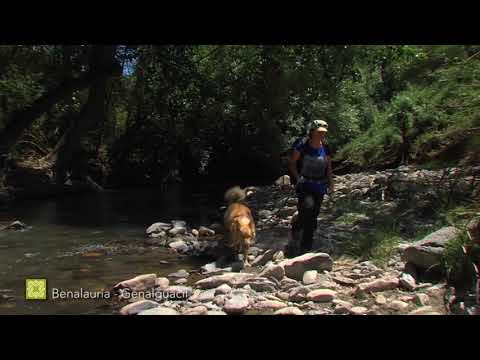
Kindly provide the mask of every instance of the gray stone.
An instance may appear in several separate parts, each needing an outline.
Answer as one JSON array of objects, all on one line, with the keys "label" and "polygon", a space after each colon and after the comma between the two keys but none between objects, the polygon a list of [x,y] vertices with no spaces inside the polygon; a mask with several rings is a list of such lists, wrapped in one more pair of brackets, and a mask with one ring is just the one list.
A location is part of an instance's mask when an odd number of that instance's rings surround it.
[{"label": "gray stone", "polygon": [[184,253],[188,252],[189,246],[182,240],[178,240],[169,244],[168,246],[173,249],[180,253]]},{"label": "gray stone", "polygon": [[280,301],[270,300],[263,300],[265,301],[260,301],[256,303],[255,302],[254,309],[259,310],[275,310],[283,308],[288,306],[286,304]]},{"label": "gray stone", "polygon": [[258,212],[258,216],[261,218],[268,218],[272,216],[273,212],[269,210],[261,210]]},{"label": "gray stone", "polygon": [[228,315],[225,312],[221,311],[213,310],[209,310],[207,313],[207,315]]},{"label": "gray stone", "polygon": [[215,295],[223,294],[227,294],[231,292],[232,290],[232,289],[229,285],[225,284],[224,284],[222,285],[221,285],[215,289]]},{"label": "gray stone", "polygon": [[367,313],[368,309],[365,307],[356,306],[349,309],[349,313],[352,315],[365,315]]},{"label": "gray stone", "polygon": [[403,273],[399,279],[399,282],[401,286],[410,291],[411,291],[415,290],[416,286],[416,283],[414,278],[410,274],[404,273]]},{"label": "gray stone", "polygon": [[129,289],[133,291],[144,291],[151,288],[155,287],[156,283],[156,274],[146,274],[144,275],[140,275],[131,279],[123,281],[119,283],[114,286],[114,290],[123,289]]},{"label": "gray stone", "polygon": [[207,307],[203,306],[195,306],[197,307],[190,308],[186,310],[181,314],[183,315],[206,315],[208,314],[208,310]]},{"label": "gray stone", "polygon": [[169,279],[164,277],[160,277],[156,279],[155,280],[155,287],[158,287],[162,289],[168,288],[168,287],[170,283]]},{"label": "gray stone", "polygon": [[273,259],[273,257],[275,253],[275,251],[271,249],[268,249],[266,252],[256,257],[256,258],[252,263],[251,265],[254,266],[263,266]]},{"label": "gray stone", "polygon": [[286,276],[298,280],[302,280],[304,273],[309,270],[314,270],[321,271],[325,270],[332,271],[333,262],[331,258],[328,254],[322,253],[308,253],[301,256],[290,259],[285,260],[279,263],[280,266],[284,267]]},{"label": "gray stone", "polygon": [[186,270],[182,269],[176,272],[172,273],[171,272],[168,276],[168,277],[181,278],[186,278],[190,275]]},{"label": "gray stone", "polygon": [[228,274],[216,275],[196,282],[196,286],[200,288],[205,289],[215,288],[223,284],[227,284],[230,286],[235,287],[239,284],[245,283],[246,280],[254,278],[255,276],[254,274],[244,273],[226,273]]},{"label": "gray stone", "polygon": [[164,233],[169,230],[172,226],[173,225],[165,223],[159,222],[158,222],[149,226],[146,231],[147,235],[150,235],[156,233]]},{"label": "gray stone", "polygon": [[226,300],[223,309],[224,312],[231,315],[244,313],[248,308],[250,304],[250,303],[247,296],[242,294],[237,294],[239,295],[234,295],[230,298]]},{"label": "gray stone", "polygon": [[367,283],[363,283],[358,285],[355,291],[355,296],[362,296],[367,293],[374,292],[379,292],[388,290],[392,290],[397,288],[399,284],[399,278],[386,278],[384,279],[380,279],[372,281]]},{"label": "gray stone", "polygon": [[278,310],[274,312],[274,315],[304,315],[303,311],[301,310],[296,307],[285,307],[283,308]]},{"label": "gray stone", "polygon": [[415,299],[418,305],[425,306],[429,304],[430,300],[429,296],[427,294],[419,293],[417,294]]},{"label": "gray stone", "polygon": [[151,309],[159,306],[159,303],[149,300],[140,300],[125,306],[120,309],[120,314],[123,315],[132,315],[136,314],[145,310]]},{"label": "gray stone", "polygon": [[318,289],[309,292],[306,297],[309,301],[320,302],[328,302],[332,301],[335,297],[336,296],[336,292],[332,290],[328,289]]},{"label": "gray stone", "polygon": [[389,309],[395,310],[398,311],[402,311],[408,308],[409,307],[408,303],[398,300],[394,300],[387,305]]},{"label": "gray stone", "polygon": [[439,313],[434,311],[433,307],[429,306],[424,306],[412,311],[407,315],[442,315]]},{"label": "gray stone", "polygon": [[198,229],[198,234],[200,237],[204,237],[213,236],[215,235],[215,231],[206,227],[202,226]]},{"label": "gray stone", "polygon": [[173,237],[173,236],[185,234],[186,232],[186,228],[180,227],[174,227],[168,231],[168,235]]},{"label": "gray stone", "polygon": [[245,282],[241,283],[240,286],[247,286],[251,289],[255,291],[262,292],[274,292],[276,289],[276,284],[269,280],[269,279],[262,277],[255,277],[257,278],[253,278],[245,280]]},{"label": "gray stone", "polygon": [[296,302],[300,302],[305,300],[307,296],[307,295],[311,290],[307,287],[302,285],[294,288],[289,291],[289,301]]},{"label": "gray stone", "polygon": [[315,283],[317,279],[318,273],[318,271],[316,270],[308,270],[310,271],[306,271],[303,275],[303,277],[302,281],[304,285],[309,285]]},{"label": "gray stone", "polygon": [[185,278],[181,278],[177,279],[174,283],[176,285],[183,285],[187,283],[189,281]]},{"label": "gray stone", "polygon": [[173,309],[167,307],[161,306],[159,306],[157,307],[139,312],[138,315],[179,315],[177,311]]},{"label": "gray stone", "polygon": [[409,247],[405,249],[403,254],[405,261],[413,264],[422,269],[427,269],[440,263],[446,244],[457,237],[461,234],[461,230],[454,227],[445,227],[427,236],[423,239],[414,243]]},{"label": "gray stone", "polygon": [[270,265],[265,268],[259,275],[259,276],[267,278],[273,278],[279,281],[283,279],[285,275],[285,271],[283,267],[279,265]]}]

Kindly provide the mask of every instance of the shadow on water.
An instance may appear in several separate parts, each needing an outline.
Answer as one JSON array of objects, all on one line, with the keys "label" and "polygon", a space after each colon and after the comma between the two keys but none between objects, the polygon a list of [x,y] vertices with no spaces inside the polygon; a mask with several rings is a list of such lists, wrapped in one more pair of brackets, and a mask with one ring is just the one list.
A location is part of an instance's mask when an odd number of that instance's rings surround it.
[{"label": "shadow on water", "polygon": [[181,268],[188,270],[199,268],[198,261],[171,253],[166,249],[147,246],[144,241],[145,228],[156,221],[186,220],[189,226],[208,225],[215,219],[216,210],[221,204],[221,198],[204,192],[194,191],[188,187],[172,186],[165,193],[154,189],[133,189],[117,191],[109,190],[102,193],[68,197],[58,199],[17,203],[7,211],[0,212],[0,222],[5,223],[18,219],[31,227],[28,231],[0,233],[0,314],[77,314],[94,313],[107,314],[112,313],[112,307],[104,300],[65,300],[25,301],[25,278],[47,278],[50,291],[54,288],[70,290],[100,291],[128,278],[145,273],[155,273],[159,276],[165,276]]}]

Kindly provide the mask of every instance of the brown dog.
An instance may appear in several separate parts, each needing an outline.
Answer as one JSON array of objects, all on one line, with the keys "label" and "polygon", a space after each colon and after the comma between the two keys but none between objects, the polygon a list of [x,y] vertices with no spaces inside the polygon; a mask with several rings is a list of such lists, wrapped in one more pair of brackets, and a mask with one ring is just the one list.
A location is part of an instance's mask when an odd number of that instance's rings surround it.
[{"label": "brown dog", "polygon": [[243,254],[245,266],[250,266],[247,257],[248,250],[255,242],[256,231],[253,217],[249,208],[245,202],[246,192],[239,187],[234,187],[225,192],[225,200],[228,205],[228,207],[224,215],[224,224],[226,231],[226,245],[238,254]]}]

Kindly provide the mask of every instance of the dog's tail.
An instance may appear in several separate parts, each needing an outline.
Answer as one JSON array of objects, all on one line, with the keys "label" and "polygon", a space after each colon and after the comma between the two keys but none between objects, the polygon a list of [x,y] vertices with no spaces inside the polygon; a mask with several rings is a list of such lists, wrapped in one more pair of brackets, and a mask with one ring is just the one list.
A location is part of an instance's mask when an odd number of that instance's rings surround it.
[{"label": "dog's tail", "polygon": [[229,204],[237,202],[241,202],[245,200],[246,198],[246,194],[245,190],[240,188],[239,186],[235,186],[226,191],[224,198],[227,203]]}]

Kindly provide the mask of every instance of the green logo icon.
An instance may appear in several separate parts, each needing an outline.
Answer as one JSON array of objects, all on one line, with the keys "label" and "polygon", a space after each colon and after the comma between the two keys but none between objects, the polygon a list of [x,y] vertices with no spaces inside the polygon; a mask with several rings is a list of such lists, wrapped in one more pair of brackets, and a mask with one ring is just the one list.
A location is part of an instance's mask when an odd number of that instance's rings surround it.
[{"label": "green logo icon", "polygon": [[26,279],[26,299],[29,300],[46,300],[47,298],[47,279]]}]

